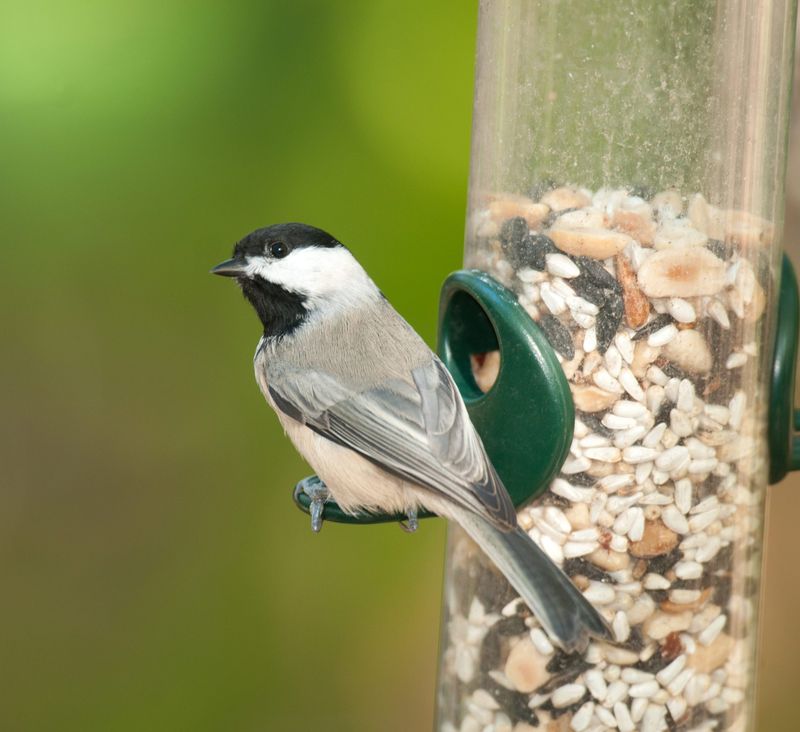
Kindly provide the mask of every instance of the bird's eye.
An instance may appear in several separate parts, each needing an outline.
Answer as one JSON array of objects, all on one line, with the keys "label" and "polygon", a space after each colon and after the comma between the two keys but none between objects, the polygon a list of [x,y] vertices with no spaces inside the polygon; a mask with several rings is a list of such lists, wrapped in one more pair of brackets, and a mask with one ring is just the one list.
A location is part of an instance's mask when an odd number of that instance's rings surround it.
[{"label": "bird's eye", "polygon": [[289,252],[288,248],[283,242],[274,242],[269,245],[269,250],[271,255],[276,258],[282,258],[286,256]]}]

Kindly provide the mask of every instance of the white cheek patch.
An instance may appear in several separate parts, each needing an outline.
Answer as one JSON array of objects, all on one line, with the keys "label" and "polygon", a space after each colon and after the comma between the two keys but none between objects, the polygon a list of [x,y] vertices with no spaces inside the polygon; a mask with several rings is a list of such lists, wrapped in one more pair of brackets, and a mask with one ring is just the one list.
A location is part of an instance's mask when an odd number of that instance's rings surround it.
[{"label": "white cheek patch", "polygon": [[377,298],[379,294],[376,286],[350,252],[342,247],[323,248],[319,247],[304,247],[294,250],[283,259],[272,259],[264,256],[248,257],[247,274],[252,277],[257,276],[291,291],[305,295],[310,301],[321,300],[343,304]]}]

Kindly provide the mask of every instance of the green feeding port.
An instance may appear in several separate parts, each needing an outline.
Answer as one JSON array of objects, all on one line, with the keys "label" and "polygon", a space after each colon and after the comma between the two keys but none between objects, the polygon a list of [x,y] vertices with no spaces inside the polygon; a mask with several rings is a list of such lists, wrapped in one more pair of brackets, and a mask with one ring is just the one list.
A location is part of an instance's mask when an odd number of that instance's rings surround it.
[{"label": "green feeding port", "polygon": [[[476,270],[460,270],[445,280],[440,299],[439,354],[452,375],[492,462],[516,506],[521,507],[542,493],[559,470],[567,456],[574,429],[574,409],[568,385],[557,357],[544,334],[519,303],[515,294],[487,274]],[[406,516],[386,514],[347,514],[332,500],[325,502],[323,518],[328,521],[363,524],[406,520]],[[473,372],[472,359],[499,350],[500,364],[495,383],[484,393],[478,386]],[[293,499],[303,511],[310,512],[312,500],[305,490],[314,480],[306,479],[296,486]],[[432,514],[420,514],[420,519]]]},{"label": "green feeding port", "polygon": [[795,272],[788,256],[784,255],[781,276],[775,343],[774,347],[769,412],[768,434],[770,457],[769,482],[773,484],[782,480],[789,471],[800,469],[800,439],[794,432],[800,428],[800,412],[794,409],[795,380],[798,345],[798,327],[800,323],[800,302]]}]

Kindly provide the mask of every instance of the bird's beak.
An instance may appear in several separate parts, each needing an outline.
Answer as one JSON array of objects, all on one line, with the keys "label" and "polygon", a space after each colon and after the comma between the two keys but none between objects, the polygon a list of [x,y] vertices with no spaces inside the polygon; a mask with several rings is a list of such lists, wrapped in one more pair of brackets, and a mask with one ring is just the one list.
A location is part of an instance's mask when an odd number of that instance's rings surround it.
[{"label": "bird's beak", "polygon": [[210,273],[222,276],[231,277],[237,277],[244,274],[247,266],[247,262],[244,259],[232,258],[222,262],[211,269]]}]

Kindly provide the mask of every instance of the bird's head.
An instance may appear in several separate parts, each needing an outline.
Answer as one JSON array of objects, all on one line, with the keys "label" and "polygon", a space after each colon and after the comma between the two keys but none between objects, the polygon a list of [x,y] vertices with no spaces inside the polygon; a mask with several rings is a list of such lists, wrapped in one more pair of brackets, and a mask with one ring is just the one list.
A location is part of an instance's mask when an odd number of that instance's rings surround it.
[{"label": "bird's head", "polygon": [[233,256],[212,269],[213,274],[235,278],[264,325],[265,335],[281,335],[290,332],[312,316],[332,314],[379,296],[378,290],[347,248],[325,231],[305,224],[289,223],[257,229],[240,240],[234,247]]}]

